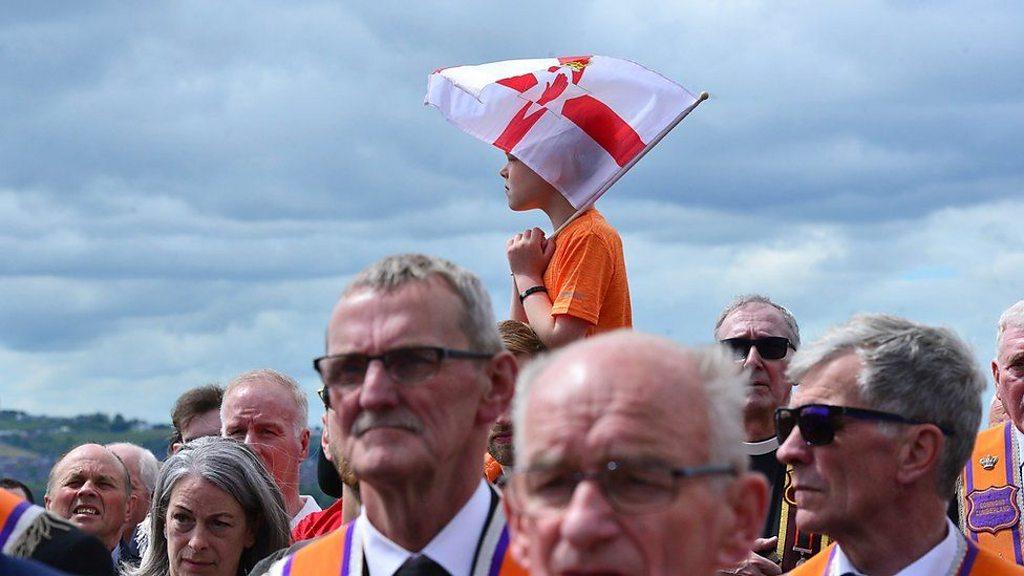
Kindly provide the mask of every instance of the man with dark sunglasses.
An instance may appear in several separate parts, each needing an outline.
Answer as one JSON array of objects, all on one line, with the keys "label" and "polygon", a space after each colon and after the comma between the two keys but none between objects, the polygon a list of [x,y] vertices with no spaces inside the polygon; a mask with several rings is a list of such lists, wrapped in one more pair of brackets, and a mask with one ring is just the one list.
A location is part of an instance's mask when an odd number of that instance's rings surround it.
[{"label": "man with dark sunglasses", "polygon": [[745,381],[727,354],[719,348],[689,350],[667,340],[630,331],[618,331],[577,342],[528,365],[519,379],[513,416],[518,465],[505,489],[513,530],[511,548],[533,576],[579,574],[637,576],[675,575],[708,576],[746,556],[762,525],[768,490],[763,476],[747,471],[747,458],[740,446],[742,435],[740,416]]},{"label": "man with dark sunglasses", "polygon": [[[958,488],[958,501],[961,529],[970,535],[979,545],[1019,564],[1024,564],[1024,553],[1021,536],[1024,532],[1024,517],[1021,513],[1021,450],[1024,445],[1024,343],[1024,300],[1020,300],[1002,313],[997,326],[996,357],[990,362],[996,389],[992,410],[1005,409],[1006,421],[979,433],[972,456],[967,463]],[[994,505],[1004,513],[998,514],[989,513]]]},{"label": "man with dark sunglasses", "polygon": [[961,469],[969,456],[980,420],[983,378],[967,345],[949,329],[930,327],[887,315],[859,315],[832,330],[794,355],[787,375],[798,383],[789,406],[776,412],[780,460],[792,467],[792,487],[787,495],[797,503],[796,523],[799,530],[828,534],[835,542],[790,573],[797,576],[852,575],[903,576],[1024,574],[1024,570],[975,545],[945,515]]},{"label": "man with dark sunglasses", "polygon": [[786,486],[786,468],[776,460],[777,443],[773,420],[775,408],[787,405],[792,384],[785,378],[785,371],[791,357],[800,343],[799,328],[793,315],[784,307],[761,295],[745,295],[738,297],[720,313],[714,332],[715,338],[731,352],[736,363],[747,370],[748,379],[743,414],[745,437],[744,448],[750,459],[751,468],[765,475],[771,488],[771,498],[767,517],[761,537],[755,544],[754,552],[734,571],[751,576],[773,576],[792,568],[801,560],[817,552],[821,545],[821,535],[801,534],[792,528],[794,511],[784,498]]},{"label": "man with dark sunglasses", "polygon": [[313,362],[323,384],[322,397],[340,443],[340,456],[346,459],[359,479],[363,508],[358,518],[279,561],[269,573],[296,576],[328,574],[371,574],[375,576],[437,575],[468,576],[496,566],[504,576],[524,574],[506,552],[506,523],[498,492],[482,477],[481,464],[492,422],[505,411],[512,396],[517,368],[513,355],[502,348],[487,292],[477,277],[447,260],[415,254],[388,256],[359,273],[341,296],[332,313],[326,335],[326,354]]}]

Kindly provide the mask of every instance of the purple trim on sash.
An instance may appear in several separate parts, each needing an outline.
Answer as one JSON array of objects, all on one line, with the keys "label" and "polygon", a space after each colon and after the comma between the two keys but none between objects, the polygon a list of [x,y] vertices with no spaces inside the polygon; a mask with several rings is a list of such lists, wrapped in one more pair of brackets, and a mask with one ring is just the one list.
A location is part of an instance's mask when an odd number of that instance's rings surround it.
[{"label": "purple trim on sash", "polygon": [[[966,466],[965,491],[965,497],[973,493],[975,489],[974,485],[973,470],[973,462],[969,461]],[[970,539],[977,543],[978,540],[978,534],[972,530],[966,529],[967,532]],[[964,502],[964,515],[968,514],[969,502]]]},{"label": "purple trim on sash", "polygon": [[354,527],[355,523],[354,522],[346,528],[346,531],[344,541],[344,552],[341,567],[340,576],[346,576],[349,571],[350,560],[351,556],[352,546],[351,546],[354,533]]},{"label": "purple trim on sash", "polygon": [[509,541],[508,526],[503,527],[503,528],[494,551],[489,572],[489,576],[498,576],[501,570]]},{"label": "purple trim on sash", "polygon": [[960,576],[969,576],[977,557],[979,548],[974,543],[967,539],[967,547],[964,559],[961,564],[960,569],[957,573]]},{"label": "purple trim on sash", "polygon": [[823,575],[828,573],[830,569],[838,548],[838,544],[833,546],[831,550],[829,555],[828,560],[825,566],[825,570],[823,571]]},{"label": "purple trim on sash", "polygon": [[282,576],[290,576],[292,567],[292,563],[294,558],[294,553],[293,555],[288,556],[282,569]]},{"label": "purple trim on sash", "polygon": [[[1015,462],[1013,458],[1013,427],[1009,421],[1004,426],[1004,442],[1005,448],[1004,453],[1006,473],[1007,476],[1006,481],[1007,486],[1014,486]],[[1012,527],[1013,546],[1016,564],[1020,565],[1024,563],[1022,559],[1021,544],[1020,523],[1018,522]],[[1016,507],[1017,503],[1012,503]]]},{"label": "purple trim on sash", "polygon": [[19,503],[12,509],[0,532],[0,548],[1,550],[13,532],[15,526],[26,510],[33,506],[32,504],[26,500]]}]

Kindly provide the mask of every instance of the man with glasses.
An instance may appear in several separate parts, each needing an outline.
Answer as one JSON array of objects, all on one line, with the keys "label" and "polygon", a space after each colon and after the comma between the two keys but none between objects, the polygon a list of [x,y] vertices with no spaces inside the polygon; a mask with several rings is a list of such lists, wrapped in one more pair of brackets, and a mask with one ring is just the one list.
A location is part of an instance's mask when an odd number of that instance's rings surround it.
[{"label": "man with glasses", "polygon": [[763,476],[746,471],[747,459],[741,448],[741,409],[744,380],[722,349],[689,350],[655,336],[619,331],[575,343],[526,367],[518,383],[513,415],[517,450],[517,468],[505,490],[513,528],[512,551],[533,576],[554,574],[709,575],[744,558],[762,526],[768,491]]},{"label": "man with glasses", "polygon": [[1021,513],[1021,448],[1024,444],[1024,379],[1024,299],[1014,304],[1001,315],[997,327],[996,358],[990,363],[997,392],[991,409],[1004,408],[1006,415],[1004,422],[979,433],[972,456],[968,461],[958,487],[958,499],[961,527],[979,546],[993,551],[1005,559],[1024,565],[1021,540],[1024,533],[1024,518]]},{"label": "man with glasses", "polygon": [[761,295],[744,295],[738,297],[721,312],[715,326],[714,337],[733,353],[735,361],[747,370],[748,378],[743,414],[745,438],[743,446],[749,457],[751,468],[765,475],[769,482],[771,497],[765,525],[760,538],[755,542],[754,551],[733,571],[752,576],[774,576],[792,568],[821,549],[823,535],[802,533],[794,529],[793,517],[796,511],[784,497],[787,486],[786,467],[778,462],[776,455],[778,444],[775,435],[773,418],[775,409],[788,404],[791,385],[784,375],[790,359],[800,344],[799,328],[795,318],[786,308]]},{"label": "man with glasses", "polygon": [[315,360],[341,443],[341,451],[359,479],[363,508],[357,519],[278,562],[270,573],[291,575],[332,574],[385,576],[422,574],[464,576],[498,569],[502,575],[524,574],[506,554],[507,534],[499,496],[480,474],[491,423],[506,409],[512,394],[517,369],[514,357],[501,347],[488,295],[477,277],[447,261],[423,255],[397,255],[379,261],[357,275],[334,308],[327,330],[326,355]]},{"label": "man with glasses", "polygon": [[1024,569],[1002,560],[965,537],[945,515],[960,471],[969,456],[980,421],[984,380],[967,345],[950,330],[926,326],[886,315],[861,315],[833,329],[794,356],[788,374],[798,383],[790,407],[776,411],[780,460],[792,466],[793,484],[790,492],[797,505],[796,521],[799,530],[828,533],[836,542],[791,572],[795,575],[981,575],[1024,574]]}]

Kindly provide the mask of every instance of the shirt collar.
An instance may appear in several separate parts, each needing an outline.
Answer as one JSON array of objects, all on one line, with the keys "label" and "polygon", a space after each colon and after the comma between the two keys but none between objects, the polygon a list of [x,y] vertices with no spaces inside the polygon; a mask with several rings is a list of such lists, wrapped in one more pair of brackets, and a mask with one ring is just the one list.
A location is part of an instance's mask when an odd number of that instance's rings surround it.
[{"label": "shirt collar", "polygon": [[743,442],[743,446],[746,454],[749,456],[755,456],[767,454],[777,449],[779,445],[778,439],[775,435],[767,439],[755,442]]},{"label": "shirt collar", "polygon": [[295,516],[290,519],[290,528],[292,529],[306,516],[312,513],[321,511],[321,508],[312,496],[304,495],[300,495],[300,499],[304,502],[302,508],[297,512]]},{"label": "shirt collar", "polygon": [[[953,566],[959,559],[960,538],[958,528],[946,517],[947,534],[941,542],[915,561],[898,572],[893,576],[933,576],[937,574],[947,574]],[[836,553],[831,564],[830,574],[864,574],[855,568],[840,546],[837,545]]]},{"label": "shirt collar", "polygon": [[[483,479],[468,501],[451,520],[418,554],[424,554],[442,566],[453,576],[468,576],[472,567],[476,545],[466,546],[467,542],[477,542],[485,528],[490,508],[491,490]],[[365,560],[371,574],[392,575],[413,553],[390,540],[376,529],[366,515],[364,506],[356,520],[355,529],[360,530],[365,552]]]}]

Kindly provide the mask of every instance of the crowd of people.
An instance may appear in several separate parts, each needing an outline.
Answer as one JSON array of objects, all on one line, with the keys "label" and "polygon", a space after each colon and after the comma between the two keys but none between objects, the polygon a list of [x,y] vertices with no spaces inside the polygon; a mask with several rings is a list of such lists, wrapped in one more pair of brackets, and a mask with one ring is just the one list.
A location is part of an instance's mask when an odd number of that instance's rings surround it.
[{"label": "crowd of people", "polygon": [[[184,392],[170,412],[175,432],[162,463],[146,449],[126,443],[77,445],[52,466],[41,507],[26,486],[9,478],[0,490],[0,573],[166,576],[653,575],[1024,575],[1021,458],[1024,430],[1024,299],[999,317],[992,372],[1006,419],[979,433],[985,379],[964,342],[953,331],[882,314],[857,315],[805,345],[793,313],[764,295],[740,296],[720,313],[707,346],[690,347],[631,329],[631,309],[618,236],[592,208],[574,218],[553,189],[510,154],[503,175],[513,209],[544,209],[564,234],[553,240],[537,229],[518,234],[507,243],[513,291],[509,320],[496,323],[488,295],[478,276],[446,260],[416,253],[389,256],[360,271],[343,291],[327,322],[325,354],[312,362],[322,381],[321,446],[311,448],[307,396],[292,377],[270,369],[247,370],[221,388],[211,384]],[[311,449],[319,451],[318,483],[338,501],[322,511],[312,497],[299,493],[299,468]]]}]

